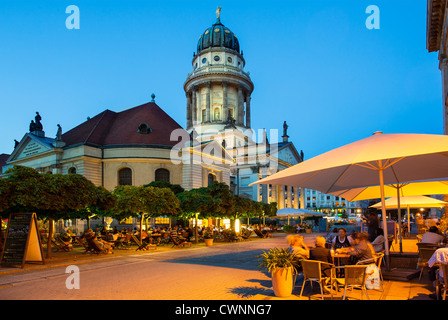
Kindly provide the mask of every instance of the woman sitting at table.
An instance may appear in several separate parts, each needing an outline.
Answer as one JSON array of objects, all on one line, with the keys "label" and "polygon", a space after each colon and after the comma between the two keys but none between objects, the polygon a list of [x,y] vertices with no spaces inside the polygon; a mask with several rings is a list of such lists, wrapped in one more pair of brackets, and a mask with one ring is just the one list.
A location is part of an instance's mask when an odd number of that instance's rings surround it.
[{"label": "woman sitting at table", "polygon": [[381,252],[385,250],[384,243],[385,245],[385,241],[384,232],[382,228],[378,228],[377,231],[377,236],[373,242],[371,242],[371,244],[376,252]]},{"label": "woman sitting at table", "polygon": [[345,228],[341,227],[338,230],[338,235],[334,237],[332,245],[333,249],[338,249],[342,248],[351,247],[353,240],[350,236],[347,236],[347,231]]},{"label": "woman sitting at table", "polygon": [[304,259],[308,259],[309,257],[309,249],[307,245],[303,242],[304,237],[300,235],[296,234],[294,235],[288,235],[287,239],[289,246],[289,250],[294,253],[296,254],[296,258],[294,259],[296,266],[296,267],[300,272],[301,270],[301,265],[300,261]]},{"label": "woman sitting at table", "polygon": [[303,258],[309,258],[309,249],[307,245],[303,242],[304,237],[300,235],[288,235],[287,240],[289,245],[289,249],[295,253],[297,255]]},{"label": "woman sitting at table", "polygon": [[337,253],[345,253],[350,255],[351,257],[350,261],[352,264],[356,264],[356,262],[369,259],[372,259],[375,252],[372,246],[368,241],[368,234],[364,232],[356,233],[356,238],[355,238],[353,247],[349,247],[341,248],[336,250]]}]

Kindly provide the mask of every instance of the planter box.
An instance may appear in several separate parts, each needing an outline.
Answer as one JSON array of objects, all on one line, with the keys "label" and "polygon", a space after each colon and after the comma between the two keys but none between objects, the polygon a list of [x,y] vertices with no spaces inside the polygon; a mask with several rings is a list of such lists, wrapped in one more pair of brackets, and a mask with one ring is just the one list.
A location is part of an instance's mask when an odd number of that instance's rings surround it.
[{"label": "planter box", "polygon": [[213,239],[204,239],[204,243],[205,241],[206,246],[213,246]]},{"label": "planter box", "polygon": [[309,234],[310,234],[312,230],[310,229],[306,229],[306,233]]}]

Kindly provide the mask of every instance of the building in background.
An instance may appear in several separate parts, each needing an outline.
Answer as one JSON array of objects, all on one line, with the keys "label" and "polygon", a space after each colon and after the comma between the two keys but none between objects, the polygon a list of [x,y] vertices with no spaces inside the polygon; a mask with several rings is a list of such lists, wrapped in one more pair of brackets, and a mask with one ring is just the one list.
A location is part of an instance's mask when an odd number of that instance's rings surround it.
[{"label": "building in background", "polygon": [[200,35],[192,62],[193,71],[188,75],[183,87],[186,95],[186,129],[183,128],[156,104],[154,94],[151,101],[119,112],[107,109],[64,133],[60,125],[55,129],[56,135],[48,137],[43,129],[42,118],[38,111],[28,130],[20,141],[16,141],[14,149],[3,166],[3,171],[16,164],[36,168],[40,173],[82,174],[96,185],[112,190],[118,185],[143,185],[155,181],[164,181],[180,185],[187,190],[207,186],[213,181],[227,183],[235,194],[262,202],[276,202],[279,209],[287,207],[326,210],[330,213],[340,209],[352,212],[358,207],[341,199],[315,191],[278,185],[249,185],[253,182],[302,162],[304,157],[303,151],[298,151],[288,135],[288,124],[284,121],[281,132],[275,128],[253,130],[250,116],[258,111],[250,99],[254,86],[249,73],[244,70],[246,63],[237,36],[220,22],[220,13],[218,9],[217,20]]}]

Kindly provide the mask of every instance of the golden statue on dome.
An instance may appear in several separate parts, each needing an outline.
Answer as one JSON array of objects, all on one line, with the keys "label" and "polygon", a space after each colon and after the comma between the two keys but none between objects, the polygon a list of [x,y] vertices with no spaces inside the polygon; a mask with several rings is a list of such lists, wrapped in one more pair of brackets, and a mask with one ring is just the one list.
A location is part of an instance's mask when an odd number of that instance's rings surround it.
[{"label": "golden statue on dome", "polygon": [[217,19],[220,19],[220,13],[222,8],[218,6],[216,12]]}]

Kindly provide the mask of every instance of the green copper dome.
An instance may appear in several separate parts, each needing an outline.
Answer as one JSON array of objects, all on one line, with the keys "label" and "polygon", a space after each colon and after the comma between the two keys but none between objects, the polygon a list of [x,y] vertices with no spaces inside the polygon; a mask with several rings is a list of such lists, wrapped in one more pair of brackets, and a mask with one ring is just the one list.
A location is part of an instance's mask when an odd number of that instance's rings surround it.
[{"label": "green copper dome", "polygon": [[233,32],[222,24],[218,18],[216,22],[210,27],[206,29],[200,37],[198,41],[197,48],[197,55],[203,50],[214,47],[221,47],[233,50],[234,51],[239,54],[240,52],[239,47],[239,43],[237,38]]}]

